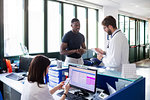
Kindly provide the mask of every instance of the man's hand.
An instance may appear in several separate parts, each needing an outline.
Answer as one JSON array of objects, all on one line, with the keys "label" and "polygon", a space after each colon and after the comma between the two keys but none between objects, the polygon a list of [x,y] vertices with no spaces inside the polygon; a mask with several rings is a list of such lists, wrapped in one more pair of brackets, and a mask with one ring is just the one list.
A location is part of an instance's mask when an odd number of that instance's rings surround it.
[{"label": "man's hand", "polygon": [[85,49],[77,49],[76,53],[80,54],[81,55],[85,53]]}]

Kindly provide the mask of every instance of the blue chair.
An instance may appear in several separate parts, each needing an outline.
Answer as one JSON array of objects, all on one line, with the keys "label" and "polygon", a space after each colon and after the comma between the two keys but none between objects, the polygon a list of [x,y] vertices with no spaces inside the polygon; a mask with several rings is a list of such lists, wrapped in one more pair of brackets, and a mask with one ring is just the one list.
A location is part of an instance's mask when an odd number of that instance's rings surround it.
[{"label": "blue chair", "polygon": [[93,66],[99,66],[99,64],[103,61],[101,61],[96,58],[93,58],[89,59],[93,62]]},{"label": "blue chair", "polygon": [[84,60],[84,65],[91,66],[93,66],[93,62],[89,60]]},{"label": "blue chair", "polygon": [[3,100],[3,98],[0,90],[0,100]]}]

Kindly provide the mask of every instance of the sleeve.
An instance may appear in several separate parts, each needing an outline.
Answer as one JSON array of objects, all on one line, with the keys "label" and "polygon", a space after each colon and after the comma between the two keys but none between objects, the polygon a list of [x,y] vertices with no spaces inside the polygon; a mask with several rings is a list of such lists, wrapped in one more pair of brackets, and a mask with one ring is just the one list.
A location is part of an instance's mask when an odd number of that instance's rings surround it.
[{"label": "sleeve", "polygon": [[62,42],[67,43],[68,43],[69,39],[69,35],[67,33],[63,36],[62,41]]},{"label": "sleeve", "polygon": [[83,44],[85,42],[85,38],[83,34],[81,34],[83,39]]},{"label": "sleeve", "polygon": [[83,34],[83,42],[85,42],[85,38]]}]

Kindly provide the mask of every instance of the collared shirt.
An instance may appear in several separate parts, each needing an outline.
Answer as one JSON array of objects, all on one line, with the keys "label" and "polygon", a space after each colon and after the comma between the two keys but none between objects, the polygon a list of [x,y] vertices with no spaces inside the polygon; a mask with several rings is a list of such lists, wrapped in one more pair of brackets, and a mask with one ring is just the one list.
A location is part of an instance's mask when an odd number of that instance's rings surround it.
[{"label": "collared shirt", "polygon": [[130,62],[128,62],[129,52],[129,45],[127,39],[123,33],[117,29],[117,30],[114,31],[112,35],[112,37],[109,41],[108,43],[109,43],[106,50],[106,56],[102,59],[104,60],[102,60],[105,66],[108,67],[119,67],[123,65],[121,64],[126,64]]}]

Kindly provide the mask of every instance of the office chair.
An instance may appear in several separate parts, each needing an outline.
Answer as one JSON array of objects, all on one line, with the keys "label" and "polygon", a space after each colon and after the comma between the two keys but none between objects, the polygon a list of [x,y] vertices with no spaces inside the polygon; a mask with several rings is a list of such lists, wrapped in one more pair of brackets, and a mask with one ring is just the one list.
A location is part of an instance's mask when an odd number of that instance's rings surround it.
[{"label": "office chair", "polygon": [[11,61],[7,59],[4,59],[4,60],[6,64],[7,70],[10,74],[12,72]]},{"label": "office chair", "polygon": [[84,60],[84,65],[91,66],[93,66],[93,62],[89,60]]},{"label": "office chair", "polygon": [[100,65],[102,61],[101,61],[96,58],[92,58],[89,60],[93,62],[93,66],[99,66]]},{"label": "office chair", "polygon": [[0,90],[0,100],[3,100],[3,98]]}]

